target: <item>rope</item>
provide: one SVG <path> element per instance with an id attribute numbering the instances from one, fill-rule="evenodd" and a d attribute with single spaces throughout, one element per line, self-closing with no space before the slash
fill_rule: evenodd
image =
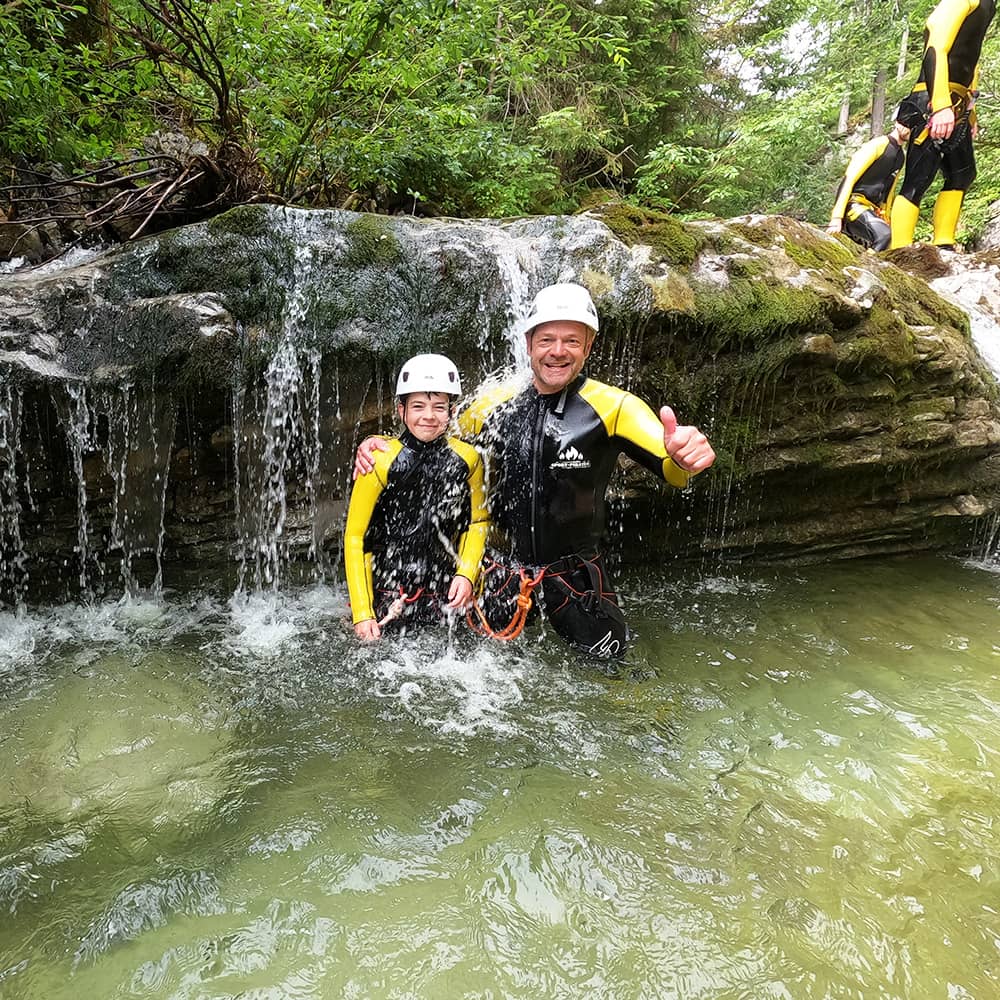
<path id="1" fill-rule="evenodd" d="M 380 629 L 400 616 L 404 610 L 406 605 L 414 603 L 423 593 L 425 588 L 421 587 L 411 596 L 408 596 L 402 587 L 399 587 L 400 594 L 390 605 L 384 618 L 377 623 Z"/>
<path id="2" fill-rule="evenodd" d="M 516 609 L 510 623 L 503 629 L 496 631 L 491 628 L 478 602 L 473 599 L 472 608 L 467 615 L 467 623 L 476 633 L 501 641 L 509 641 L 518 637 L 523 629 L 533 602 L 532 592 L 541 582 L 546 572 L 544 566 L 535 577 L 531 577 L 522 567 L 519 571 L 521 581 L 516 600 Z M 478 623 L 473 617 L 473 611 L 477 615 Z"/>

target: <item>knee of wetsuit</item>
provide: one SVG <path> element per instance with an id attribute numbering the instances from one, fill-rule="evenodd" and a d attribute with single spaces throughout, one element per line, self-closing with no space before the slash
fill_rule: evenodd
<path id="1" fill-rule="evenodd" d="M 600 658 L 619 658 L 627 651 L 630 635 L 623 613 L 617 603 L 601 594 L 591 591 L 571 595 L 555 581 L 547 579 L 543 584 L 543 595 L 545 599 L 545 615 L 556 632 L 570 645 L 581 652 Z"/>
<path id="2" fill-rule="evenodd" d="M 977 175 L 975 163 L 954 172 L 946 180 L 942 190 L 949 190 L 965 192 L 971 187 Z"/>

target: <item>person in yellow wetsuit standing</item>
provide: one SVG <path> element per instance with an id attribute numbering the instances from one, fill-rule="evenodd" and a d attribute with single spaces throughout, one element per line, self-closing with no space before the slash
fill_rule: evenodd
<path id="1" fill-rule="evenodd" d="M 904 146 L 909 138 L 910 130 L 896 120 L 889 134 L 875 137 L 864 144 L 851 158 L 838 191 L 827 229 L 830 234 L 843 233 L 859 244 L 877 251 L 883 251 L 890 246 L 890 225 L 888 220 L 897 176 L 904 163 Z"/>
<path id="2" fill-rule="evenodd" d="M 404 427 L 398 438 L 382 439 L 382 449 L 375 454 L 374 473 L 355 481 L 349 504 L 344 543 L 345 567 L 355 633 L 363 641 L 379 640 L 384 628 L 441 622 L 448 611 L 458 611 L 470 602 L 479 573 L 489 524 L 485 501 L 483 462 L 473 447 L 446 434 L 461 387 L 455 364 L 442 355 L 426 354 L 411 358 L 402 366 L 397 382 L 397 410 Z"/>
<path id="3" fill-rule="evenodd" d="M 984 37 L 995 13 L 995 0 L 941 0 L 927 19 L 922 67 L 917 83 L 902 104 L 897 117 L 911 129 L 903 179 L 891 210 L 891 248 L 906 246 L 912 243 L 922 197 L 940 169 L 945 181 L 935 203 L 933 219 L 933 244 L 953 249 L 963 198 L 976 176 L 973 142 L 977 129 L 974 107 L 978 77 L 978 65 Z"/>

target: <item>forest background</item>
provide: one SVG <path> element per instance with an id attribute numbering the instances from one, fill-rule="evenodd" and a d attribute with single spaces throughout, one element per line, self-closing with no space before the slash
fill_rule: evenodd
<path id="1" fill-rule="evenodd" d="M 475 217 L 574 212 L 607 201 L 623 201 L 688 218 L 776 212 L 824 225 L 848 156 L 871 134 L 884 132 L 887 117 L 918 76 L 925 19 L 934 0 L 305 0 L 0 0 L 0 208 L 22 221 L 60 225 L 74 211 L 93 235 L 124 218 L 126 236 L 213 214 L 236 203 L 262 200 L 302 206 Z M 1000 190 L 1000 104 L 993 88 L 1000 65 L 1000 44 L 994 24 L 982 53 L 977 151 L 979 174 L 964 208 L 960 241 L 975 240 Z M 68 208 L 67 178 L 90 199 L 84 207 Z"/>

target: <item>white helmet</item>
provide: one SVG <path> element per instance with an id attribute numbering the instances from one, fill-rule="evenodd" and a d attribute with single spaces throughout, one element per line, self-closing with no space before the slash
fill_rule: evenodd
<path id="1" fill-rule="evenodd" d="M 580 322 L 596 333 L 599 328 L 597 311 L 589 291 L 580 284 L 565 282 L 550 285 L 543 288 L 536 294 L 530 309 L 522 324 L 523 333 L 527 334 L 540 324 L 552 321 L 561 320 Z"/>
<path id="2" fill-rule="evenodd" d="M 443 355 L 435 354 L 421 354 L 411 358 L 404 363 L 399 373 L 396 386 L 396 396 L 403 396 L 416 392 L 439 392 L 454 396 L 461 395 L 461 385 L 458 371 L 452 361 Z"/>

